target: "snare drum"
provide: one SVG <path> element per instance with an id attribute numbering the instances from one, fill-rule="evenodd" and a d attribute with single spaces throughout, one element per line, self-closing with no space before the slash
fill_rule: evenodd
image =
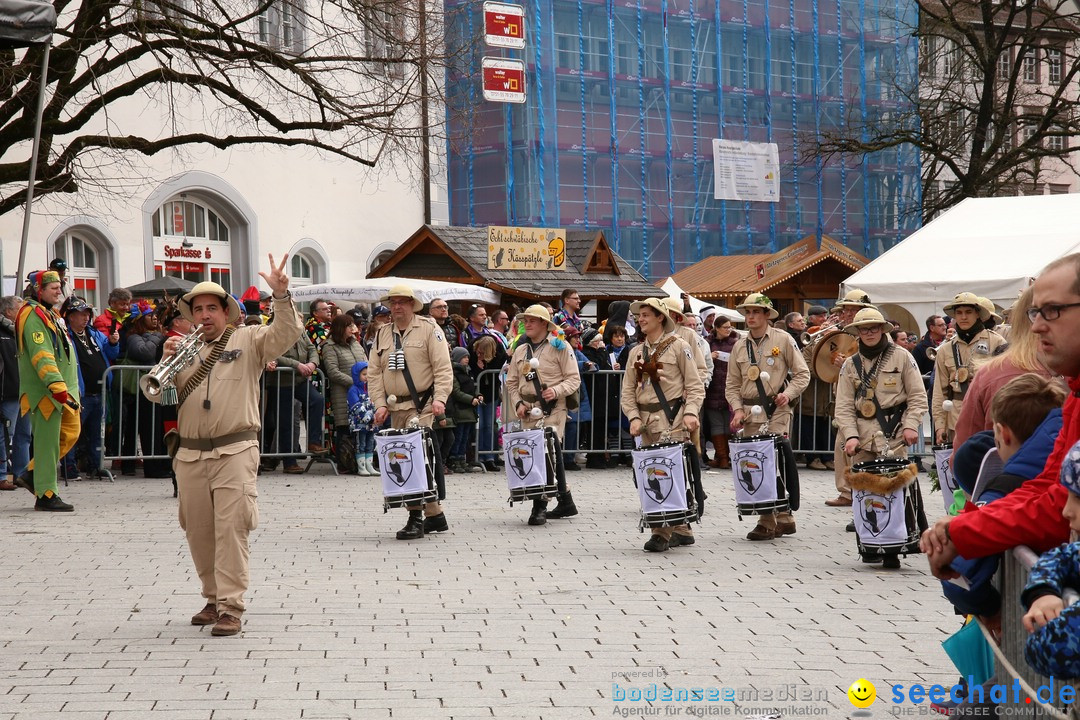
<path id="1" fill-rule="evenodd" d="M 789 511 L 789 502 L 786 489 L 786 465 L 783 448 L 784 438 L 778 434 L 760 434 L 749 436 L 734 436 L 729 438 L 729 450 L 736 498 L 737 512 L 740 516 Z"/>
<path id="2" fill-rule="evenodd" d="M 402 429 L 388 429 L 377 432 L 375 438 L 384 498 L 384 509 L 413 506 L 436 501 L 438 496 L 435 480 L 434 450 L 431 430 L 425 427 Z"/>
<path id="3" fill-rule="evenodd" d="M 853 465 L 847 477 L 852 488 L 854 525 L 856 529 L 858 549 L 861 555 L 907 554 L 918 553 L 920 535 L 927 526 L 921 495 L 913 464 L 906 458 L 880 458 Z"/>
<path id="4" fill-rule="evenodd" d="M 510 503 L 536 499 L 545 499 L 557 496 L 556 451 L 556 436 L 554 427 L 503 433 L 504 456 Z"/>
<path id="5" fill-rule="evenodd" d="M 939 484 L 946 513 L 948 513 L 954 501 L 954 493 L 959 487 L 952 471 L 951 463 L 954 447 L 952 442 L 940 445 L 933 445 L 932 450 L 934 457 Z"/>
<path id="6" fill-rule="evenodd" d="M 653 528 L 684 525 L 698 520 L 698 508 L 693 487 L 689 450 L 690 444 L 678 442 L 664 442 L 642 447 L 632 451 L 634 473 L 642 512 L 641 526 Z"/>

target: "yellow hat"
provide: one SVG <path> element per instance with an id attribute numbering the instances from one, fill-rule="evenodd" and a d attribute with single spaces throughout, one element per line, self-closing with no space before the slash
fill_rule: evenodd
<path id="1" fill-rule="evenodd" d="M 779 316 L 778 311 L 774 308 L 772 300 L 762 293 L 750 293 L 742 303 L 736 306 L 736 309 L 740 311 L 745 316 L 747 313 L 743 310 L 746 308 L 755 307 L 764 309 L 769 312 L 769 320 L 776 320 Z"/>
<path id="2" fill-rule="evenodd" d="M 830 312 L 839 312 L 845 306 L 854 306 L 862 308 L 867 308 L 874 307 L 870 300 L 869 296 L 863 291 L 859 289 L 851 289 L 842 297 L 837 300 Z"/>
<path id="3" fill-rule="evenodd" d="M 674 316 L 677 315 L 681 318 L 685 317 L 685 313 L 683 309 L 682 298 L 666 297 L 661 299 L 661 301 L 665 306 L 670 317 L 671 315 L 674 322 Z"/>
<path id="4" fill-rule="evenodd" d="M 653 297 L 631 303 L 630 308 L 630 312 L 636 316 L 643 307 L 648 307 L 660 314 L 663 323 L 662 327 L 664 332 L 672 332 L 675 328 L 675 324 L 671 317 L 665 302 L 659 298 Z"/>
<path id="5" fill-rule="evenodd" d="M 985 321 L 989 319 L 990 313 L 985 306 L 980 301 L 980 297 L 970 292 L 961 292 L 956 295 L 952 301 L 944 306 L 944 313 L 950 317 L 953 317 L 953 312 L 956 308 L 964 306 L 970 306 L 977 310 L 979 315 L 980 320 Z"/>
<path id="6" fill-rule="evenodd" d="M 986 310 L 995 321 L 995 323 L 1000 323 L 1003 321 L 1003 317 L 997 312 L 995 304 L 989 299 L 982 296 L 978 296 L 980 307 Z"/>
<path id="7" fill-rule="evenodd" d="M 548 310 L 543 305 L 535 304 L 530 306 L 525 310 L 519 314 L 519 317 L 530 317 L 544 321 L 547 325 L 549 331 L 554 332 L 558 331 L 558 326 L 551 320 L 551 316 Z"/>
<path id="8" fill-rule="evenodd" d="M 398 297 L 408 298 L 413 300 L 413 312 L 420 312 L 423 307 L 423 303 L 419 298 L 411 286 L 400 284 L 391 287 L 387 293 L 379 300 L 384 303 L 388 303 L 391 298 Z"/>
<path id="9" fill-rule="evenodd" d="M 892 325 L 884 317 L 880 311 L 874 307 L 860 309 L 856 314 L 852 322 L 843 327 L 845 331 L 856 336 L 858 328 L 863 327 L 868 327 L 874 325 Z"/>
<path id="10" fill-rule="evenodd" d="M 197 284 L 187 293 L 182 296 L 179 303 L 179 309 L 182 316 L 190 322 L 197 324 L 192 312 L 192 304 L 195 298 L 202 295 L 213 295 L 219 297 L 224 301 L 227 314 L 227 322 L 231 324 L 237 321 L 241 315 L 241 309 L 238 301 L 216 282 L 205 281 Z"/>

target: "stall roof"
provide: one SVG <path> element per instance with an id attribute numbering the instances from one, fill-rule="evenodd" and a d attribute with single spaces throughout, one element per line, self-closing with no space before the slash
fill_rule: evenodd
<path id="1" fill-rule="evenodd" d="M 855 272 L 869 263 L 868 259 L 826 236 L 822 237 L 820 245 L 814 236 L 808 237 L 776 253 L 727 256 L 711 256 L 671 276 L 686 292 L 703 299 L 747 295 L 754 292 L 765 292 L 813 266 L 827 260 L 837 262 Z"/>
<path id="2" fill-rule="evenodd" d="M 566 230 L 566 269 L 561 271 L 497 270 L 488 268 L 487 227 L 425 226 L 419 229 L 395 251 L 393 255 L 371 272 L 370 277 L 396 275 L 485 286 L 506 295 L 537 300 L 558 298 L 565 288 L 576 288 L 584 295 L 594 299 L 622 299 L 662 296 L 663 291 L 651 284 L 622 258 L 611 250 L 602 230 Z"/>

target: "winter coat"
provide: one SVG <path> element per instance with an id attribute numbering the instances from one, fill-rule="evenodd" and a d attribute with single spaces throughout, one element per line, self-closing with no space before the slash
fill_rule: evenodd
<path id="1" fill-rule="evenodd" d="M 464 366 L 459 363 L 453 363 L 454 378 L 450 401 L 451 406 L 447 411 L 447 415 L 457 425 L 477 424 L 478 420 L 477 409 L 471 402 L 477 395 L 475 381 L 470 374 L 468 367 Z"/>
<path id="2" fill-rule="evenodd" d="M 107 336 L 94 328 L 88 325 L 85 332 L 98 346 L 102 353 L 106 367 L 112 366 L 119 357 L 119 343 L 115 345 L 110 345 Z M 85 383 L 81 363 L 78 372 L 80 396 L 85 394 Z M 68 335 L 74 349 L 80 341 L 74 336 L 69 327 Z M 113 374 L 109 373 L 105 375 L 106 389 L 111 386 Z"/>
<path id="3" fill-rule="evenodd" d="M 581 351 L 587 360 L 595 365 L 592 371 L 581 371 L 582 385 L 589 398 L 589 403 L 595 420 L 606 423 L 608 418 L 619 413 L 618 393 L 621 387 L 622 377 L 610 373 L 601 373 L 597 371 L 612 371 L 609 353 L 604 349 L 595 349 L 587 346 Z"/>
<path id="4" fill-rule="evenodd" d="M 1080 438 L 1080 377 L 1069 382 L 1070 391 L 1064 407 L 1062 428 L 1044 467 L 1038 475 L 1001 500 L 974 510 L 969 508 L 951 521 L 949 528 L 951 539 L 961 556 L 973 558 L 999 553 L 1021 544 L 1027 545 L 1037 552 L 1043 552 L 1069 540 L 1069 525 L 1062 515 L 1068 492 L 1059 482 L 1062 461 L 1069 450 Z"/>
<path id="5" fill-rule="evenodd" d="M 322 349 L 322 368 L 329 387 L 329 395 L 335 427 L 348 426 L 348 392 L 353 386 L 352 368 L 357 362 L 368 361 L 362 346 L 357 340 L 350 341 L 347 345 L 340 345 L 331 340 L 327 340 Z"/>
<path id="6" fill-rule="evenodd" d="M 375 409 L 368 396 L 367 389 L 367 382 L 361 379 L 361 374 L 368 366 L 368 362 L 360 361 L 354 364 L 351 371 L 353 379 L 353 385 L 347 392 L 349 426 L 351 431 L 372 431 Z"/>
<path id="7" fill-rule="evenodd" d="M 277 360 L 277 366 L 282 367 L 287 367 L 295 369 L 300 364 L 314 363 L 317 368 L 321 365 L 318 351 L 306 334 L 302 334 L 294 344 L 281 356 Z M 300 373 L 293 371 L 293 381 L 297 384 L 301 383 L 308 379 Z M 311 377 L 318 377 L 318 374 Z"/>
<path id="8" fill-rule="evenodd" d="M 1059 616 L 1028 636 L 1025 647 L 1025 657 L 1029 665 L 1041 674 L 1050 677 L 1071 678 L 1080 676 L 1080 643 L 1076 642 L 1080 634 L 1080 606 L 1074 605 L 1064 609 Z M 1043 555 L 1030 571 L 1027 584 L 1020 599 L 1026 609 L 1039 597 L 1046 595 L 1061 597 L 1066 587 L 1076 588 L 1080 582 L 1080 543 L 1069 543 L 1056 548 Z"/>
<path id="9" fill-rule="evenodd" d="M 489 373 L 480 378 L 480 373 L 486 370 L 501 370 L 508 360 L 508 355 L 506 350 L 495 335 L 488 333 L 495 342 L 496 347 L 494 356 L 483 368 L 479 367 L 477 354 L 471 342 L 468 347 L 470 354 L 470 370 L 473 378 L 478 380 L 478 394 L 483 396 L 485 404 L 498 403 L 501 390 L 500 374 L 494 374 Z M 469 328 L 460 338 L 468 337 Z"/>
<path id="10" fill-rule="evenodd" d="M 17 340 L 15 334 L 15 324 L 5 316 L 0 316 L 0 400 L 9 401 L 19 399 L 19 377 Z"/>
<path id="11" fill-rule="evenodd" d="M 582 391 L 579 394 L 580 401 L 579 408 L 568 412 L 569 418 L 573 421 L 588 422 L 592 422 L 592 411 L 590 398 L 588 392 Z M 574 353 L 583 386 L 589 373 L 595 372 L 595 369 L 589 370 L 586 365 L 589 361 L 581 351 L 575 349 Z"/>
<path id="12" fill-rule="evenodd" d="M 157 332 L 148 332 L 140 334 L 129 334 L 127 341 L 127 347 L 126 360 L 133 365 L 153 365 L 158 362 L 162 354 L 162 346 L 165 340 L 164 334 Z"/>
<path id="13" fill-rule="evenodd" d="M 728 362 L 722 355 L 721 359 L 715 360 L 711 381 L 706 390 L 706 397 L 705 406 L 713 410 L 727 408 L 727 401 L 725 395 L 728 367 Z M 731 332 L 723 341 L 714 337 L 709 344 L 710 356 L 713 351 L 730 354 L 740 338 L 735 332 Z"/>

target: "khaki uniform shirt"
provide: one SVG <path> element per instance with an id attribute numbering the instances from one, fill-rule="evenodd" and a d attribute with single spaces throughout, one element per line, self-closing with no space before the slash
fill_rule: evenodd
<path id="1" fill-rule="evenodd" d="M 996 350 L 1006 342 L 1001 336 L 990 330 L 982 330 L 968 343 L 964 343 L 957 335 L 951 340 L 943 342 L 938 346 L 935 362 L 935 381 L 932 410 L 932 420 L 935 433 L 939 430 L 948 428 L 950 432 L 955 428 L 962 406 L 962 395 L 970 385 L 978 369 L 993 357 Z M 954 346 L 958 349 L 961 368 L 966 368 L 969 376 L 965 382 L 961 384 L 958 378 L 958 368 L 954 356 Z M 953 409 L 949 414 L 944 411 L 942 404 L 947 398 L 953 401 Z"/>
<path id="2" fill-rule="evenodd" d="M 732 349 L 729 361 L 725 394 L 733 412 L 742 408 L 746 416 L 744 423 L 747 431 L 754 434 L 766 426 L 772 432 L 784 434 L 790 432 L 790 421 L 794 404 L 809 384 L 810 373 L 802 354 L 788 332 L 777 328 L 769 327 L 762 338 L 756 341 L 748 335 L 740 339 Z M 764 422 L 764 415 L 760 418 L 750 418 L 750 408 L 756 404 L 761 404 L 756 382 L 750 379 L 749 372 L 751 365 L 747 342 L 753 343 L 755 364 L 761 372 L 768 372 L 769 380 L 762 380 L 767 397 L 772 398 L 782 390 L 790 401 L 788 405 L 776 408 L 768 422 Z M 793 376 L 788 380 L 789 370 Z"/>
<path id="3" fill-rule="evenodd" d="M 670 335 L 663 337 L 659 343 L 649 346 L 649 360 L 660 364 L 658 371 L 661 389 L 670 405 L 682 398 L 683 402 L 675 414 L 674 422 L 670 423 L 659 404 L 659 400 L 650 377 L 639 372 L 635 364 L 642 362 L 646 342 L 640 343 L 630 350 L 624 375 L 621 398 L 621 409 L 630 422 L 640 419 L 642 427 L 642 445 L 650 445 L 660 441 L 666 431 L 670 430 L 671 440 L 686 440 L 686 432 L 683 426 L 683 416 L 688 415 L 699 416 L 706 391 L 698 370 L 694 363 L 692 347 L 680 338 L 675 338 L 657 358 L 654 350 L 668 339 Z"/>
<path id="4" fill-rule="evenodd" d="M 453 372 L 447 343 L 436 323 L 429 318 L 416 315 L 400 336 L 403 353 L 417 393 L 421 395 L 430 388 L 435 388 L 430 402 L 439 401 L 445 403 L 453 388 Z M 430 415 L 430 410 L 415 409 L 402 371 L 387 369 L 390 359 L 395 350 L 394 334 L 397 330 L 395 322 L 391 323 L 379 329 L 373 342 L 369 358 L 368 379 L 368 394 L 374 408 L 387 407 L 393 415 L 392 424 L 397 425 L 397 414 L 419 414 L 422 423 L 427 424 L 423 415 Z M 388 402 L 389 395 L 395 396 L 395 402 Z"/>
<path id="5" fill-rule="evenodd" d="M 203 382 L 178 409 L 178 432 L 182 438 L 211 439 L 245 431 L 260 431 L 261 425 L 259 381 L 267 363 L 279 357 L 294 344 L 303 331 L 302 320 L 290 297 L 274 300 L 274 322 L 268 325 L 242 326 L 233 332 L 225 347 L 225 351 Z M 189 462 L 235 454 L 259 444 L 256 438 L 204 451 L 180 447 L 175 459 Z M 183 389 L 189 379 L 212 352 L 213 344 L 207 344 L 199 353 L 199 362 L 193 363 L 176 375 L 175 384 L 178 390 Z M 154 402 L 161 400 L 158 395 L 147 398 Z M 227 360 L 228 354 L 236 352 L 233 360 Z"/>
<path id="6" fill-rule="evenodd" d="M 886 440 L 891 445 L 896 445 L 894 438 L 900 438 L 905 428 L 921 433 L 921 421 L 928 408 L 926 391 L 916 362 L 907 350 L 893 344 L 890 356 L 881 361 L 872 381 L 874 395 L 884 412 L 906 401 L 908 406 L 895 430 L 895 436 L 884 439 L 874 437 L 876 433 L 882 430 L 876 417 L 864 418 L 859 412 L 859 405 L 867 399 L 853 358 L 848 358 L 841 368 L 837 383 L 835 416 L 838 423 L 838 433 L 842 443 L 851 438 L 858 438 L 860 449 L 876 454 L 884 450 Z M 863 375 L 868 375 L 875 364 L 873 360 L 860 355 Z"/>
<path id="7" fill-rule="evenodd" d="M 693 361 L 703 386 L 707 386 L 712 376 L 712 371 L 709 367 L 705 359 L 705 355 L 701 347 L 701 338 L 695 331 L 688 327 L 681 325 L 677 325 L 674 333 L 683 340 L 690 346 L 693 357 Z"/>
<path id="8" fill-rule="evenodd" d="M 545 426 L 552 426 L 562 440 L 567 414 L 565 398 L 579 388 L 581 381 L 573 349 L 567 344 L 560 350 L 546 340 L 532 353 L 539 363 L 537 372 L 541 387 L 553 389 L 557 396 L 555 404 L 547 418 L 543 421 Z M 508 364 L 505 383 L 508 394 L 510 418 L 516 418 L 518 402 L 522 402 L 530 409 L 540 406 L 534 383 L 525 376 L 531 372 L 527 351 L 528 342 L 524 340 L 515 349 Z M 528 415 L 524 421 L 526 427 L 531 427 L 537 422 Z"/>

